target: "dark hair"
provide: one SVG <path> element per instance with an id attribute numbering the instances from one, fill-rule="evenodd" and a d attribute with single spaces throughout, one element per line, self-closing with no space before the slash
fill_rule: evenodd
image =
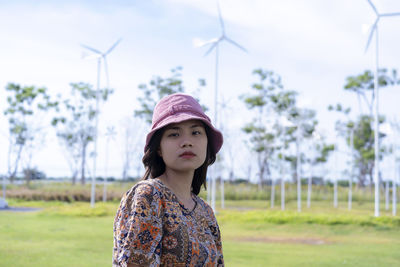
<path id="1" fill-rule="evenodd" d="M 162 136 L 165 130 L 165 126 L 155 132 L 146 148 L 142 161 L 145 167 L 145 173 L 142 178 L 142 180 L 153 179 L 162 175 L 165 171 L 165 164 L 163 160 L 159 155 L 158 152 L 160 145 Z M 206 178 L 208 166 L 214 163 L 216 159 L 216 154 L 212 144 L 211 136 L 209 127 L 203 123 L 205 129 L 208 141 L 207 144 L 207 149 L 206 158 L 204 162 L 200 167 L 195 170 L 194 175 L 192 182 L 192 186 L 191 190 L 194 194 L 198 195 L 200 191 L 202 184 L 206 190 Z"/>

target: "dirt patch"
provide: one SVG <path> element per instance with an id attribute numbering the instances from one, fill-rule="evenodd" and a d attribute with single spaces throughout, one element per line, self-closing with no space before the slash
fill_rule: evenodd
<path id="1" fill-rule="evenodd" d="M 273 243 L 277 243 L 296 244 L 319 245 L 323 245 L 331 243 L 326 240 L 315 238 L 298 238 L 278 237 L 239 237 L 241 238 L 237 238 L 233 239 L 236 241 L 243 242 L 252 242 Z"/>

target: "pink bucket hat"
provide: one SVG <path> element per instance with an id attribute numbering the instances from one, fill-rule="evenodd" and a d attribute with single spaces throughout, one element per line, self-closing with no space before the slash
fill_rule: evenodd
<path id="1" fill-rule="evenodd" d="M 154 109 L 152 121 L 151 131 L 147 135 L 145 148 L 145 152 L 152 137 L 156 131 L 170 124 L 183 122 L 183 121 L 195 119 L 204 122 L 210 129 L 212 143 L 215 153 L 219 151 L 223 143 L 223 138 L 222 133 L 213 126 L 209 117 L 204 112 L 200 105 L 192 96 L 181 93 L 175 93 L 162 98 L 157 104 Z"/>

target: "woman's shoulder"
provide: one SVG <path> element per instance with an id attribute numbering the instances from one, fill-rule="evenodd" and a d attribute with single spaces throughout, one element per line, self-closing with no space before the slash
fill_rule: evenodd
<path id="1" fill-rule="evenodd" d="M 124 195 L 121 200 L 119 208 L 117 212 L 117 218 L 118 214 L 122 214 L 121 216 L 135 212 L 138 209 L 144 211 L 143 215 L 147 213 L 150 209 L 156 212 L 156 214 L 160 215 L 162 211 L 163 195 L 162 189 L 158 183 L 152 179 L 147 180 L 142 180 L 138 182 L 129 189 Z"/>
<path id="2" fill-rule="evenodd" d="M 149 194 L 160 193 L 164 190 L 163 189 L 159 182 L 155 179 L 149 179 L 145 180 L 141 180 L 131 187 L 126 193 L 126 195 L 145 194 Z"/>
<path id="3" fill-rule="evenodd" d="M 163 189 L 161 185 L 154 179 L 149 179 L 145 180 L 142 180 L 138 182 L 129 189 L 124 195 L 121 202 L 131 202 L 135 199 L 141 198 L 145 198 L 151 201 L 153 199 L 158 198 L 162 198 L 163 194 Z"/>

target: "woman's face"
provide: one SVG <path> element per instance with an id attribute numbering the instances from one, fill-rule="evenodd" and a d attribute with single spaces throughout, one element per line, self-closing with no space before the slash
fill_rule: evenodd
<path id="1" fill-rule="evenodd" d="M 206 158 L 208 140 L 204 126 L 204 124 L 199 120 L 190 120 L 179 123 L 173 124 L 167 126 L 162 136 L 160 144 L 159 154 L 162 158 L 167 168 L 180 172 L 193 171 L 202 165 Z"/>

